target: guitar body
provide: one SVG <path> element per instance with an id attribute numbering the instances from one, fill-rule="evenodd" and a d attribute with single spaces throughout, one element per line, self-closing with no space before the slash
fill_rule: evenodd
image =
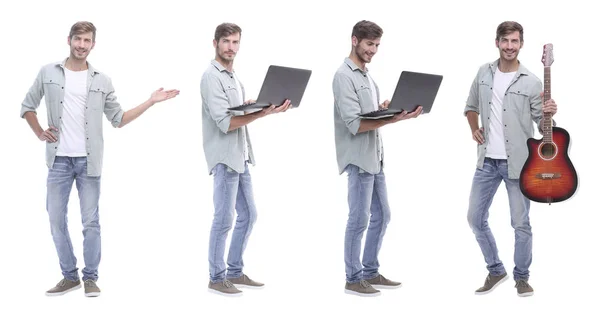
<path id="1" fill-rule="evenodd" d="M 552 127 L 552 143 L 544 142 L 543 138 L 538 140 L 533 138 L 528 139 L 527 143 L 529 154 L 520 174 L 520 188 L 523 194 L 529 199 L 536 202 L 545 203 L 561 202 L 570 198 L 576 191 L 578 184 L 578 178 L 574 167 L 568 155 L 570 140 L 569 133 L 564 129 L 557 127 Z"/>

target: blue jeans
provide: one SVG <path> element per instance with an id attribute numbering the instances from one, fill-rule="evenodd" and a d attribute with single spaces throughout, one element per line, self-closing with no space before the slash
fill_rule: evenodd
<path id="1" fill-rule="evenodd" d="M 79 196 L 84 239 L 83 248 L 85 267 L 82 271 L 84 280 L 98 280 L 98 268 L 101 256 L 101 243 L 99 219 L 100 176 L 96 177 L 87 176 L 87 157 L 68 157 L 56 156 L 53 166 L 49 170 L 47 181 L 47 209 L 49 217 L 52 235 L 57 252 L 62 273 L 65 278 L 73 281 L 79 279 L 77 264 L 77 260 L 74 254 L 67 224 L 67 207 L 72 186 L 75 180 Z"/>
<path id="2" fill-rule="evenodd" d="M 214 180 L 214 190 L 213 199 L 215 211 L 209 239 L 209 270 L 211 282 L 220 282 L 227 278 L 236 278 L 242 276 L 243 264 L 242 256 L 245 249 L 254 224 L 257 218 L 257 214 L 253 196 L 251 178 L 247 164 L 243 174 L 235 172 L 223 164 L 217 164 L 213 170 Z M 227 261 L 227 275 L 224 258 L 226 238 L 232 226 L 234 217 L 234 208 L 237 212 L 237 217 L 231 239 Z"/>
<path id="3" fill-rule="evenodd" d="M 482 169 L 477 169 L 474 175 L 470 197 L 468 216 L 468 222 L 475 235 L 484 257 L 489 273 L 495 276 L 501 275 L 506 272 L 502 262 L 499 258 L 496 243 L 488 224 L 489 208 L 500 183 L 504 180 L 508 195 L 511 217 L 511 224 L 515 231 L 514 261 L 515 265 L 513 273 L 515 280 L 529 280 L 529 267 L 532 261 L 532 233 L 529 218 L 530 201 L 522 193 L 519 186 L 519 179 L 509 179 L 507 160 L 486 158 Z"/>
<path id="4" fill-rule="evenodd" d="M 379 267 L 378 256 L 387 226 L 390 221 L 390 208 L 388 203 L 385 176 L 382 168 L 380 173 L 375 175 L 362 171 L 356 165 L 349 165 L 346 169 L 348 176 L 348 194 L 349 214 L 345 233 L 344 252 L 346 279 L 347 283 L 355 283 L 361 280 L 377 277 Z M 364 247 L 362 265 L 360 260 L 362 236 L 368 224 L 368 230 Z"/>

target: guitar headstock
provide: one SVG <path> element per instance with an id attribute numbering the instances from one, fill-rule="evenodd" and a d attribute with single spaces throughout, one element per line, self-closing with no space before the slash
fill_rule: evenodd
<path id="1" fill-rule="evenodd" d="M 544 45 L 542 58 L 541 60 L 544 66 L 548 67 L 552 64 L 554 60 L 553 55 L 553 44 L 549 43 Z"/>

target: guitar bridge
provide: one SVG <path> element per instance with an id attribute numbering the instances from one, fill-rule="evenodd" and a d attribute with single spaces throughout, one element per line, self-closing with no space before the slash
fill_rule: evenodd
<path id="1" fill-rule="evenodd" d="M 557 179 L 561 177 L 561 174 L 559 173 L 538 173 L 537 175 L 536 173 L 536 178 L 544 180 L 548 180 Z"/>

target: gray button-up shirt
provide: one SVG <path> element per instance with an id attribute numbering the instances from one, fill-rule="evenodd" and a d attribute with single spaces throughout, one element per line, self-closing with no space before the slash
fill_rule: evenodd
<path id="1" fill-rule="evenodd" d="M 383 160 L 379 160 L 379 145 L 381 141 L 379 134 L 379 129 L 358 133 L 361 120 L 359 114 L 374 111 L 372 94 L 376 92 L 379 105 L 379 87 L 375 84 L 375 92 L 371 91 L 369 79 L 366 72 L 358 67 L 348 56 L 334 75 L 332 87 L 334 96 L 334 122 L 336 151 L 339 173 L 343 173 L 348 164 L 352 164 L 371 174 L 379 174 L 383 165 Z"/>
<path id="2" fill-rule="evenodd" d="M 209 176 L 217 164 L 222 163 L 239 173 L 243 173 L 245 169 L 244 144 L 244 136 L 246 140 L 250 164 L 254 165 L 254 157 L 248 131 L 246 126 L 228 132 L 232 115 L 244 115 L 244 111 L 231 111 L 227 108 L 242 105 L 244 100 L 239 100 L 235 79 L 232 73 L 215 60 L 212 60 L 210 65 L 201 78 L 202 116 L 203 147 L 208 166 Z M 243 99 L 246 91 L 240 81 Z"/>
<path id="3" fill-rule="evenodd" d="M 505 145 L 507 156 L 509 178 L 518 179 L 522 168 L 528 156 L 527 139 L 533 137 L 534 132 L 533 121 L 541 128 L 541 120 L 543 119 L 541 94 L 543 90 L 542 83 L 534 74 L 530 72 L 520 63 L 517 72 L 508 87 L 503 98 L 502 115 Z M 464 112 L 464 116 L 469 111 L 474 111 L 479 114 L 484 134 L 485 142 L 477 147 L 478 153 L 477 167 L 482 168 L 487 149 L 488 135 L 490 128 L 490 117 L 492 104 L 493 76 L 498 66 L 498 60 L 491 63 L 487 63 L 481 66 L 472 84 Z"/>
<path id="4" fill-rule="evenodd" d="M 102 113 L 117 128 L 120 124 L 124 113 L 114 93 L 114 89 L 110 78 L 92 67 L 88 61 L 87 89 L 88 93 L 84 111 L 87 160 L 87 176 L 101 176 L 104 146 L 102 124 Z M 66 59 L 61 62 L 52 63 L 42 67 L 29 91 L 26 95 L 21 107 L 20 116 L 23 117 L 28 111 L 35 112 L 44 96 L 47 109 L 47 115 L 48 125 L 58 128 L 60 132 L 54 132 L 57 136 L 58 141 L 53 143 L 46 142 L 46 164 L 50 169 L 53 165 L 61 136 L 60 130 L 64 105 L 65 85 L 65 77 L 64 70 Z"/>

